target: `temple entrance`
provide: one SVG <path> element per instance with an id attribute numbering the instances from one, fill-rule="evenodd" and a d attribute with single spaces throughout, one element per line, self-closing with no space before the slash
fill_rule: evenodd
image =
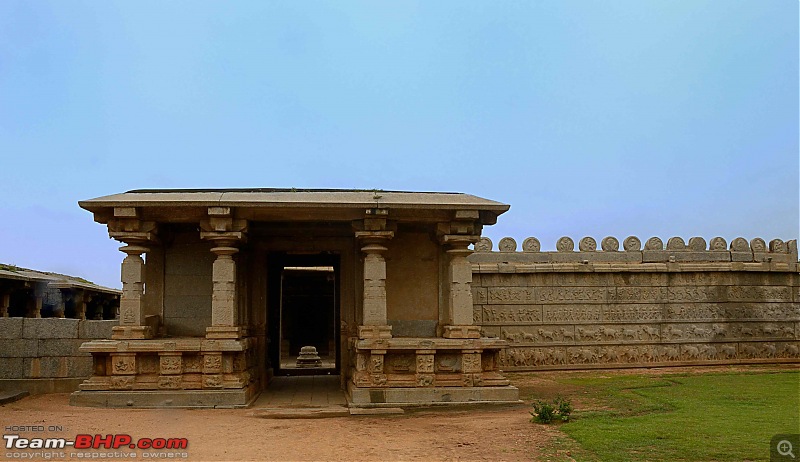
<path id="1" fill-rule="evenodd" d="M 340 367 L 339 328 L 339 273 L 340 259 L 338 255 L 327 253 L 304 255 L 285 253 L 270 254 L 269 282 L 269 358 L 276 375 L 313 375 L 338 374 Z"/>

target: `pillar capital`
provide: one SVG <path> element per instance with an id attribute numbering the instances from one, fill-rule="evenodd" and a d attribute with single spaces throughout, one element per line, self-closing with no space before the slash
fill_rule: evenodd
<path id="1" fill-rule="evenodd" d="M 143 220 L 139 209 L 134 207 L 115 207 L 113 217 L 109 218 L 107 223 L 109 235 L 111 238 L 130 245 L 143 244 L 150 242 L 157 242 L 157 237 L 158 227 L 156 222 Z"/>
<path id="2" fill-rule="evenodd" d="M 248 228 L 248 224 L 247 220 L 235 218 L 235 209 L 230 207 L 208 207 L 207 213 L 207 217 L 200 221 L 200 235 L 202 239 L 214 242 L 217 247 L 232 247 L 237 242 L 241 242 L 245 241 Z"/>
<path id="3" fill-rule="evenodd" d="M 123 246 L 119 248 L 120 251 L 125 253 L 129 256 L 136 257 L 141 255 L 141 254 L 149 252 L 150 248 L 141 244 L 137 242 L 138 243 L 127 243 Z"/>

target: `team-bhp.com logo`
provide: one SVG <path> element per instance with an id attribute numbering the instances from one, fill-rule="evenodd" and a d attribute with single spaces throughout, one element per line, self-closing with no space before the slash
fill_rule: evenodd
<path id="1" fill-rule="evenodd" d="M 12 434 L 3 436 L 6 449 L 63 449 L 67 448 L 80 449 L 160 449 L 187 449 L 189 440 L 185 438 L 139 438 L 135 440 L 129 435 L 125 434 L 94 435 L 82 434 L 77 435 L 73 441 L 63 438 L 25 438 Z"/>

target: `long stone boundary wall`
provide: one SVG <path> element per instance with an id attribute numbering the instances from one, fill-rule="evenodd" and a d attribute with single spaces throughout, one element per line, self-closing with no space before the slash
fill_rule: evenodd
<path id="1" fill-rule="evenodd" d="M 621 252 L 617 238 L 604 238 L 598 251 L 594 238 L 581 238 L 578 251 L 574 251 L 574 241 L 566 236 L 558 240 L 555 252 L 542 252 L 537 238 L 524 239 L 521 252 L 511 237 L 499 241 L 499 251 L 492 251 L 493 243 L 484 237 L 469 258 L 473 266 L 474 321 L 481 326 L 483 336 L 506 339 L 510 346 L 501 354 L 501 368 L 512 371 L 752 363 L 800 363 L 800 272 L 796 242 L 733 239 L 729 247 L 723 238 L 713 238 L 708 246 L 702 238 L 691 238 L 687 246 L 681 238 L 670 238 L 665 246 L 660 238 L 650 238 L 643 246 L 637 237 L 625 238 Z"/>
<path id="2" fill-rule="evenodd" d="M 61 318 L 18 318 L 0 318 L 0 388 L 26 390 L 33 394 L 74 391 L 80 383 L 92 374 L 92 358 L 90 354 L 79 351 L 80 344 L 90 340 L 111 338 L 111 327 L 118 325 L 118 320 L 84 320 Z"/>

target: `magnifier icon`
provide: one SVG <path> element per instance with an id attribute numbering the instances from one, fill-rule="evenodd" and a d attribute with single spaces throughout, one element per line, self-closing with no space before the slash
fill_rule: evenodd
<path id="1" fill-rule="evenodd" d="M 782 440 L 777 443 L 776 448 L 779 455 L 784 456 L 789 456 L 793 459 L 797 458 L 793 453 L 793 446 L 791 442 L 787 440 Z"/>

